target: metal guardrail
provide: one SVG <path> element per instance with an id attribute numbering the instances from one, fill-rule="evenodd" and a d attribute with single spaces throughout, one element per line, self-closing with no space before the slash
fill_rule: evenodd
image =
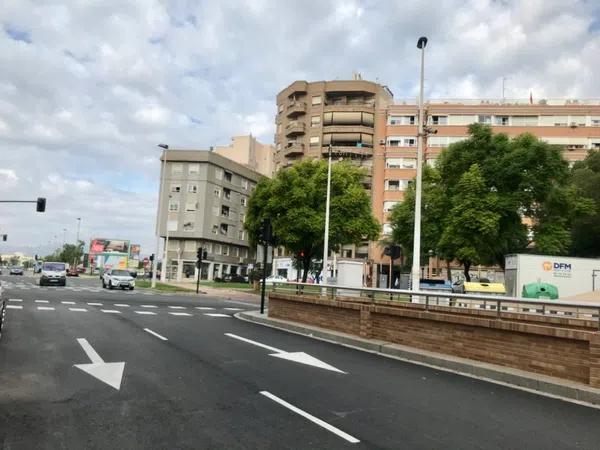
<path id="1" fill-rule="evenodd" d="M 334 299 L 338 297 L 355 297 L 374 302 L 375 300 L 394 301 L 407 303 L 422 304 L 426 310 L 435 307 L 470 310 L 478 310 L 495 311 L 498 318 L 504 313 L 513 313 L 576 319 L 591 321 L 597 321 L 600 330 L 600 304 L 594 304 L 553 300 L 530 299 L 493 295 L 480 295 L 453 293 L 446 291 L 410 290 L 371 288 L 365 287 L 361 288 L 322 284 L 316 284 L 289 282 L 275 282 L 273 286 L 273 292 L 293 292 L 297 294 L 315 294 Z"/>

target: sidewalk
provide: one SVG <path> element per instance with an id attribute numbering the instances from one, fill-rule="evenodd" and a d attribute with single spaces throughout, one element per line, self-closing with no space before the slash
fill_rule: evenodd
<path id="1" fill-rule="evenodd" d="M 493 364 L 485 363 L 474 360 L 437 353 L 375 339 L 368 339 L 345 333 L 296 322 L 268 317 L 268 312 L 262 315 L 257 311 L 246 311 L 235 314 L 235 318 L 262 325 L 348 347 L 415 364 L 421 365 L 523 390 L 537 394 L 594 407 L 600 409 L 600 390 L 583 384 Z"/>
<path id="2" fill-rule="evenodd" d="M 214 288 L 200 284 L 200 292 L 208 296 L 217 297 L 233 300 L 237 300 L 260 304 L 260 294 L 256 294 L 251 292 L 247 292 L 239 289 L 221 288 Z M 196 282 L 167 282 L 166 284 L 185 289 L 187 289 L 195 293 L 196 289 Z"/>

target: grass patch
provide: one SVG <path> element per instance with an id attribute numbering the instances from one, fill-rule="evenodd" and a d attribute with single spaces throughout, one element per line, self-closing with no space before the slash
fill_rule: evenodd
<path id="1" fill-rule="evenodd" d="M 191 290 L 158 282 L 157 281 L 155 289 L 160 291 L 177 292 L 191 292 Z M 151 281 L 145 280 L 136 280 L 136 287 L 141 288 L 151 288 Z"/>
<path id="2" fill-rule="evenodd" d="M 253 288 L 252 284 L 248 283 L 223 282 L 205 281 L 201 281 L 199 286 L 211 287 L 209 288 L 237 289 L 241 289 L 252 290 Z"/>

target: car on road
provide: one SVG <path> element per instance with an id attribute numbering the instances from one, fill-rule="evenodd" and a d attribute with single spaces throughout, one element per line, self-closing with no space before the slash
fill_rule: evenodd
<path id="1" fill-rule="evenodd" d="M 229 274 L 224 277 L 224 281 L 226 282 L 239 283 L 244 283 L 248 282 L 248 277 L 246 276 L 235 274 Z"/>
<path id="2" fill-rule="evenodd" d="M 43 262 L 41 270 L 41 274 L 39 284 L 41 286 L 53 285 L 66 286 L 66 276 L 67 268 L 65 263 L 61 262 Z"/>
<path id="3" fill-rule="evenodd" d="M 78 277 L 79 275 L 79 273 L 75 267 L 70 267 L 68 270 L 66 275 L 72 277 Z"/>
<path id="4" fill-rule="evenodd" d="M 272 275 L 268 277 L 267 277 L 265 281 L 266 285 L 276 283 L 286 282 L 288 281 L 287 278 L 280 275 Z"/>
<path id="5" fill-rule="evenodd" d="M 135 279 L 131 275 L 128 270 L 116 269 L 110 269 L 105 271 L 102 277 L 102 287 L 111 289 L 116 288 L 134 290 L 135 284 Z"/>
<path id="6" fill-rule="evenodd" d="M 21 275 L 21 277 L 24 273 L 23 268 L 18 266 L 12 266 L 9 272 L 10 275 Z"/>

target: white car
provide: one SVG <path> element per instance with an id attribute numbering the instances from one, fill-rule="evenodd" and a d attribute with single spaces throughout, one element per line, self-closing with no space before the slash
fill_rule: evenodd
<path id="1" fill-rule="evenodd" d="M 284 277 L 279 275 L 273 275 L 266 278 L 265 282 L 267 285 L 269 284 L 285 282 L 289 281 Z"/>
<path id="2" fill-rule="evenodd" d="M 110 269 L 105 271 L 102 277 L 102 287 L 111 289 L 116 288 L 126 289 L 133 290 L 135 286 L 135 279 L 131 276 L 130 272 L 126 270 L 114 269 Z"/>
<path id="3" fill-rule="evenodd" d="M 39 286 L 57 285 L 62 286 L 66 286 L 66 277 L 67 265 L 63 262 L 43 262 L 41 269 L 41 275 L 39 281 Z"/>

